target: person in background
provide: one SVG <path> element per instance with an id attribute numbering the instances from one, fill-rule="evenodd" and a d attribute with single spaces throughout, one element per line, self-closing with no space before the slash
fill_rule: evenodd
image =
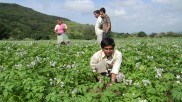
<path id="1" fill-rule="evenodd" d="M 115 49 L 114 50 L 115 45 L 114 40 L 111 38 L 104 38 L 101 42 L 101 50 L 96 52 L 91 58 L 90 63 L 91 69 L 92 67 L 93 72 L 99 73 L 100 75 L 109 76 L 111 77 L 111 82 L 106 85 L 106 86 L 110 86 L 114 83 L 117 82 L 121 82 L 123 80 L 124 76 L 124 74 L 120 72 L 119 71 L 121 66 L 122 58 L 122 53 L 119 51 Z M 99 76 L 97 76 L 97 80 L 102 83 L 103 81 L 103 79 Z"/>
<path id="2" fill-rule="evenodd" d="M 103 31 L 102 28 L 102 19 L 100 13 L 100 11 L 99 10 L 95 10 L 94 13 L 95 17 L 97 18 L 95 26 L 95 33 L 97 37 L 97 41 L 99 44 L 100 45 L 102 38 Z"/>
<path id="3" fill-rule="evenodd" d="M 68 37 L 66 33 L 68 28 L 67 29 L 67 25 L 63 23 L 61 19 L 58 19 L 57 21 L 57 25 L 55 26 L 54 31 L 57 35 L 57 43 L 60 44 L 68 44 L 69 42 L 69 41 Z"/>
<path id="4" fill-rule="evenodd" d="M 102 28 L 104 32 L 103 31 L 102 39 L 109 37 L 109 35 L 111 31 L 111 22 L 110 18 L 106 13 L 106 12 L 105 8 L 101 8 L 100 10 L 100 14 L 102 18 Z"/>

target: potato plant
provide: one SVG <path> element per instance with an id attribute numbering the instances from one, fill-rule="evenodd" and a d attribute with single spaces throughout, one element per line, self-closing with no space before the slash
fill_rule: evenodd
<path id="1" fill-rule="evenodd" d="M 90 58 L 96 51 L 101 49 L 95 40 L 74 40 L 67 46 L 64 45 L 60 46 L 56 44 L 56 41 L 1 41 L 0 44 L 0 101 L 4 102 L 72 102 L 78 101 L 79 102 L 119 102 L 117 101 L 126 102 L 146 102 L 173 101 L 178 102 L 182 101 L 182 43 L 181 38 L 128 38 L 126 39 L 116 39 L 116 48 L 122 52 L 123 56 L 122 65 L 120 71 L 124 73 L 125 77 L 122 83 L 115 83 L 113 86 L 106 89 L 103 88 L 105 83 L 98 83 L 95 79 L 96 74 L 92 72 L 89 64 Z M 109 82 L 109 78 L 105 77 L 105 82 Z"/>

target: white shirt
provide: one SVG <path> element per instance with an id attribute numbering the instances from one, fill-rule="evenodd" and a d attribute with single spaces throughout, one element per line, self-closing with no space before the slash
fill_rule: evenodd
<path id="1" fill-rule="evenodd" d="M 118 74 L 121 64 L 122 60 L 122 53 L 117 50 L 114 50 L 112 56 L 111 55 L 108 59 L 102 50 L 101 50 L 97 52 L 91 57 L 91 59 L 90 64 L 93 70 L 95 70 L 95 68 L 97 64 L 98 63 L 103 60 L 107 62 L 107 65 L 108 63 L 110 67 L 111 65 L 111 73 Z"/>
<path id="2" fill-rule="evenodd" d="M 59 28 L 59 24 L 57 24 L 54 29 L 55 30 L 57 30 Z"/>
<path id="3" fill-rule="evenodd" d="M 102 19 L 100 15 L 97 19 L 95 26 L 95 31 L 96 35 L 102 34 L 103 32 L 102 28 L 101 30 L 102 24 Z"/>

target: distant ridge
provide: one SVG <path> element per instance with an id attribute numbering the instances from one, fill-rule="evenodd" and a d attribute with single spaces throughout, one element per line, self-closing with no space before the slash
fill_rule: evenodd
<path id="1" fill-rule="evenodd" d="M 29 38 L 38 40 L 41 39 L 50 39 L 55 38 L 55 35 L 53 31 L 54 27 L 56 23 L 57 18 L 61 18 L 68 26 L 70 28 L 69 33 L 75 35 L 69 35 L 70 37 L 79 35 L 83 33 L 82 29 L 86 26 L 88 26 L 92 28 L 94 28 L 93 25 L 89 25 L 81 24 L 74 22 L 66 18 L 54 16 L 47 15 L 34 10 L 31 8 L 24 7 L 20 5 L 16 4 L 4 3 L 0 3 L 0 39 L 7 39 L 11 38 L 16 39 L 20 39 Z M 84 36 L 82 35 L 81 35 L 82 37 Z"/>

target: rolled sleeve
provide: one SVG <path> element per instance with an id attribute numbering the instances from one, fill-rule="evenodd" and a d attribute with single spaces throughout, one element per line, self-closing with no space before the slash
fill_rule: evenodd
<path id="1" fill-rule="evenodd" d="M 119 52 L 116 57 L 116 59 L 114 63 L 112 68 L 111 73 L 118 74 L 118 72 L 119 72 L 122 60 L 122 54 Z"/>
<path id="2" fill-rule="evenodd" d="M 98 63 L 95 55 L 94 54 L 91 58 L 90 63 L 91 68 L 94 70 L 95 70 L 96 66 L 97 62 Z"/>

